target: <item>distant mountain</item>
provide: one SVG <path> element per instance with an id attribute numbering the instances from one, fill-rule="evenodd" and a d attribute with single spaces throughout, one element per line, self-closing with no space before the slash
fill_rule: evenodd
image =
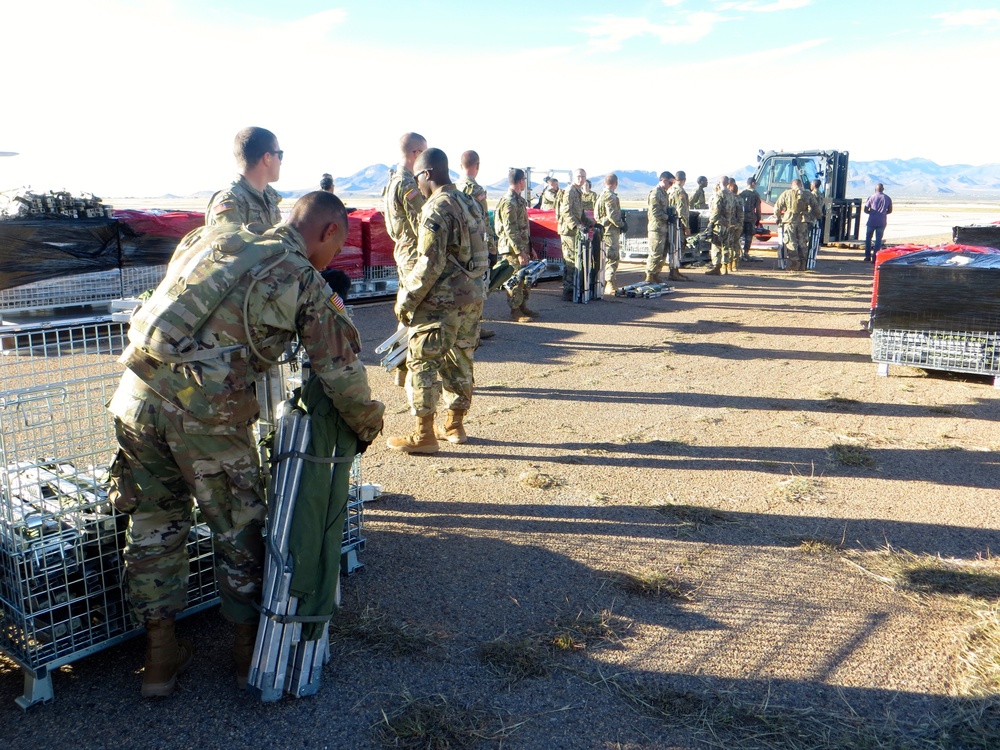
<path id="1" fill-rule="evenodd" d="M 1000 200 L 1000 164 L 970 165 L 941 165 L 924 158 L 894 159 L 871 161 L 852 161 L 849 166 L 847 195 L 861 198 L 872 193 L 876 183 L 881 182 L 893 197 L 920 197 L 949 199 Z M 337 194 L 355 197 L 377 197 L 388 180 L 390 167 L 383 164 L 373 164 L 349 176 L 335 178 Z M 644 198 L 657 183 L 658 172 L 639 170 L 616 170 L 619 181 L 619 194 L 623 199 L 632 200 Z M 728 174 L 742 183 L 757 170 L 753 164 L 732 169 Z M 491 196 L 497 198 L 508 190 L 508 181 L 503 179 L 486 186 Z M 285 198 L 294 199 L 317 188 L 311 187 L 297 190 L 279 191 Z M 534 195 L 545 186 L 540 179 L 543 173 L 533 173 L 532 191 Z M 689 173 L 687 186 L 690 193 L 695 187 L 696 173 Z M 213 191 L 202 191 L 189 197 L 210 198 Z M 721 175 L 708 175 L 711 184 L 718 180 Z M 595 191 L 600 192 L 604 185 L 594 184 Z M 452 180 L 458 180 L 458 174 L 451 170 Z"/>

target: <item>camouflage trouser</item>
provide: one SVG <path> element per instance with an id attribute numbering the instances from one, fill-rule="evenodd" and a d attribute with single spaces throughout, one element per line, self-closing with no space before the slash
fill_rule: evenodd
<path id="1" fill-rule="evenodd" d="M 740 243 L 741 239 L 742 221 L 740 224 L 732 225 L 728 228 L 728 241 L 729 261 L 737 260 L 741 255 Z"/>
<path id="2" fill-rule="evenodd" d="M 799 270 L 805 270 L 808 259 L 811 234 L 811 224 L 804 222 L 797 222 L 784 225 L 784 237 L 788 260 L 799 264 Z"/>
<path id="3" fill-rule="evenodd" d="M 516 310 L 522 305 L 527 303 L 530 293 L 529 287 L 522 281 L 513 288 L 507 290 L 508 298 L 508 302 L 511 310 Z M 504 255 L 504 257 L 509 263 L 515 274 L 523 267 L 520 259 L 520 255 L 516 252 L 512 252 Z"/>
<path id="4" fill-rule="evenodd" d="M 189 563 L 187 544 L 192 522 L 192 496 L 198 504 L 203 518 L 213 532 L 215 547 L 215 573 L 222 601 L 222 615 L 235 623 L 254 623 L 260 617 L 252 602 L 259 600 L 264 554 L 262 527 L 266 512 L 258 455 L 249 426 L 236 427 L 205 425 L 153 394 L 117 393 L 111 405 L 120 449 L 113 463 L 111 499 L 118 510 L 130 516 L 124 554 L 130 602 L 138 622 L 173 617 L 187 606 Z M 205 434 L 212 429 L 225 430 L 225 434 Z"/>
<path id="5" fill-rule="evenodd" d="M 732 261 L 733 257 L 731 249 L 731 232 L 729 227 L 717 226 L 712 234 L 712 240 L 710 252 L 712 266 L 716 267 L 725 265 Z"/>
<path id="6" fill-rule="evenodd" d="M 451 410 L 468 410 L 471 403 L 474 379 L 473 366 L 474 353 L 478 340 L 483 301 L 448 310 L 423 310 L 418 307 L 413 316 L 408 347 L 407 366 L 409 373 L 406 387 L 413 414 L 417 416 L 428 416 L 435 413 L 443 391 L 445 408 Z"/>
<path id="7" fill-rule="evenodd" d="M 665 261 L 667 237 L 666 233 L 654 232 L 650 231 L 648 234 L 649 244 L 649 252 L 646 269 L 647 274 L 659 274 Z"/>
<path id="8" fill-rule="evenodd" d="M 575 233 L 572 235 L 560 235 L 562 254 L 564 261 L 563 288 L 563 296 L 572 298 L 574 287 L 574 280 L 576 272 L 578 249 L 578 237 Z"/>
<path id="9" fill-rule="evenodd" d="M 605 281 L 613 284 L 615 281 L 620 258 L 620 230 L 616 227 L 610 226 L 606 227 L 602 239 L 602 248 L 604 255 L 604 259 Z"/>

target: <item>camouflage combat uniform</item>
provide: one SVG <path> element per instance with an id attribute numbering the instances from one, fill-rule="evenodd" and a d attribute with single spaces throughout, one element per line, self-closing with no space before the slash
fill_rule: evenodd
<path id="1" fill-rule="evenodd" d="M 391 175 L 384 197 L 384 207 L 387 232 L 395 243 L 394 258 L 400 278 L 411 270 L 415 259 L 420 214 L 424 199 L 418 188 L 413 172 L 405 167 L 400 167 Z"/>
<path id="2" fill-rule="evenodd" d="M 482 267 L 469 268 L 472 253 L 468 221 L 462 201 L 467 199 L 451 184 L 438 188 L 425 203 L 421 212 L 417 246 L 412 267 L 402 278 L 396 311 L 408 314 L 411 333 L 407 353 L 407 390 L 413 414 L 420 418 L 435 414 L 442 391 L 447 410 L 469 410 L 473 387 L 473 356 L 478 339 L 480 322 L 485 295 L 486 258 L 482 258 Z"/>
<path id="3" fill-rule="evenodd" d="M 558 211 L 562 203 L 565 192 L 562 188 L 554 192 L 549 186 L 541 193 L 540 204 L 540 209 L 547 210 Z"/>
<path id="4" fill-rule="evenodd" d="M 725 267 L 732 261 L 729 238 L 730 234 L 730 222 L 734 213 L 731 204 L 735 202 L 735 196 L 726 188 L 721 188 L 714 192 L 709 211 L 709 225 L 712 230 L 711 261 L 713 268 Z"/>
<path id="5" fill-rule="evenodd" d="M 592 191 L 588 192 L 581 192 L 581 199 L 584 210 L 594 211 L 596 207 L 597 194 Z"/>
<path id="6" fill-rule="evenodd" d="M 516 274 L 522 267 L 521 257 L 530 258 L 530 231 L 527 210 L 527 201 L 511 187 L 498 203 L 494 215 L 495 227 L 498 240 L 498 251 L 508 262 Z M 529 288 L 522 282 L 513 289 L 508 291 L 508 301 L 511 310 L 515 310 L 526 304 L 530 293 Z"/>
<path id="7" fill-rule="evenodd" d="M 708 208 L 708 204 L 706 200 L 704 187 L 699 186 L 695 191 L 690 202 L 690 209 L 701 209 L 703 210 Z"/>
<path id="8" fill-rule="evenodd" d="M 731 197 L 730 204 L 729 231 L 728 238 L 730 263 L 735 265 L 741 255 L 740 246 L 740 241 L 743 223 L 743 211 L 742 202 L 734 192 L 727 190 Z"/>
<path id="9" fill-rule="evenodd" d="M 256 190 L 242 174 L 228 189 L 215 193 L 209 203 L 205 216 L 207 226 L 228 224 L 233 225 L 258 224 L 267 229 L 282 221 L 278 205 L 282 199 L 279 193 L 268 185 L 262 193 Z"/>
<path id="10" fill-rule="evenodd" d="M 483 216 L 489 217 L 488 197 L 486 189 L 480 185 L 473 178 L 466 176 L 455 183 L 456 187 L 467 195 L 469 195 L 476 199 L 481 205 Z M 497 240 L 487 220 L 486 242 L 487 241 L 490 265 L 495 264 L 497 257 Z"/>
<path id="11" fill-rule="evenodd" d="M 649 243 L 649 252 L 646 269 L 647 276 L 656 277 L 660 272 L 664 263 L 669 230 L 668 215 L 667 209 L 669 204 L 667 192 L 658 184 L 648 195 L 647 203 L 648 207 L 647 222 L 647 228 Z"/>
<path id="12" fill-rule="evenodd" d="M 581 229 L 589 228 L 594 226 L 594 220 L 587 216 L 583 209 L 581 188 L 574 184 L 564 191 L 558 214 L 558 230 L 561 238 L 562 252 L 564 263 L 563 288 L 563 299 L 572 299 L 577 262 L 579 233 Z"/>
<path id="13" fill-rule="evenodd" d="M 605 282 L 615 285 L 617 270 L 620 258 L 620 239 L 622 219 L 622 214 L 619 198 L 615 192 L 607 188 L 598 197 L 595 209 L 595 220 L 604 227 L 602 242 L 605 264 Z"/>
<path id="14" fill-rule="evenodd" d="M 678 183 L 674 183 L 667 192 L 668 204 L 674 208 L 678 217 L 678 222 L 681 230 L 680 243 L 675 252 L 671 253 L 670 264 L 671 269 L 678 269 L 680 265 L 680 252 L 683 248 L 684 239 L 690 232 L 689 228 L 690 210 L 689 199 L 686 190 Z"/>
<path id="15" fill-rule="evenodd" d="M 774 211 L 776 220 L 783 228 L 784 243 L 790 263 L 789 270 L 806 270 L 809 252 L 810 234 L 813 222 L 822 219 L 822 211 L 817 201 L 809 192 L 801 188 L 789 188 L 782 193 L 776 202 Z"/>
<path id="16" fill-rule="evenodd" d="M 258 453 L 250 427 L 260 413 L 253 383 L 297 336 L 311 358 L 312 367 L 336 408 L 362 441 L 370 442 L 381 431 L 384 406 L 372 400 L 364 366 L 358 359 L 361 338 L 349 319 L 330 303 L 330 289 L 306 258 L 304 241 L 295 229 L 282 224 L 259 236 L 227 226 L 197 229 L 181 241 L 163 282 L 133 318 L 129 334 L 131 342 L 120 359 L 128 367 L 110 404 L 120 448 L 111 468 L 114 506 L 130 516 L 124 554 L 130 603 L 139 622 L 172 618 L 187 605 L 188 548 L 193 497 L 214 535 L 216 576 L 225 618 L 237 623 L 257 623 L 264 550 L 261 533 L 266 510 Z M 171 316 L 198 316 L 197 307 L 185 293 L 199 288 L 220 302 L 217 307 L 204 306 L 206 320 L 196 331 L 187 331 L 192 351 L 173 357 L 153 343 Z M 258 278 L 243 272 L 231 286 L 219 280 L 223 257 L 259 253 L 266 259 L 252 267 Z M 248 346 L 247 327 L 254 346 Z"/>

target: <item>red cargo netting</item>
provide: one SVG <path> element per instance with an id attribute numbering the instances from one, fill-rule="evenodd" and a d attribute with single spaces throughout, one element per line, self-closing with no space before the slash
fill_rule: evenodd
<path id="1" fill-rule="evenodd" d="M 360 246 L 364 253 L 364 266 L 369 268 L 374 267 L 395 266 L 393 253 L 394 244 L 386 229 L 384 216 L 377 208 L 355 210 L 350 217 L 357 217 L 361 222 L 362 239 Z"/>

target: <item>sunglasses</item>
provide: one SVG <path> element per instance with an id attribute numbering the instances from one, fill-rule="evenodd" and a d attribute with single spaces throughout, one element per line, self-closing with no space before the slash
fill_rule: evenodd
<path id="1" fill-rule="evenodd" d="M 277 157 L 281 162 L 283 159 L 283 154 L 284 154 L 283 150 L 274 150 L 272 151 L 267 151 L 266 153 L 272 154 L 277 156 Z"/>

